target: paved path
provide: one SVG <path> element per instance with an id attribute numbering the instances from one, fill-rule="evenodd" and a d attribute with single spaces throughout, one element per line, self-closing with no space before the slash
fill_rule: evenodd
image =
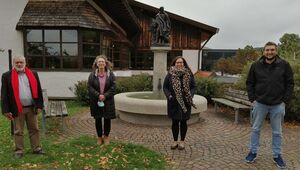
<path id="1" fill-rule="evenodd" d="M 213 113 L 212 108 L 201 114 L 199 122 L 188 127 L 188 131 L 186 139 L 186 149 L 182 151 L 169 149 L 172 138 L 170 127 L 154 127 L 135 125 L 124 122 L 118 119 L 112 120 L 112 125 L 111 136 L 113 139 L 137 144 L 141 144 L 149 148 L 157 151 L 165 155 L 171 159 L 170 169 L 225 169 L 231 170 L 235 169 L 239 170 L 244 169 L 264 169 L 268 170 L 277 168 L 272 161 L 271 144 L 271 135 L 270 124 L 266 122 L 261 134 L 261 148 L 256 162 L 250 165 L 244 162 L 244 158 L 248 151 L 248 146 L 250 126 L 247 120 L 237 125 L 232 123 L 234 119 L 233 115 L 223 113 Z M 283 148 L 283 157 L 288 165 L 288 169 L 300 170 L 300 127 L 294 126 L 285 126 L 283 130 L 284 131 Z M 83 113 L 66 119 L 67 128 L 62 137 L 63 139 L 76 136 L 86 134 L 95 136 L 94 119 L 90 117 L 89 113 Z"/>

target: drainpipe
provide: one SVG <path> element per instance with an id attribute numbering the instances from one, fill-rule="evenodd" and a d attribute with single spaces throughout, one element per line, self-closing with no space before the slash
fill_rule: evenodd
<path id="1" fill-rule="evenodd" d="M 12 51 L 10 48 L 8 51 L 9 68 L 9 70 L 12 70 Z M 12 137 L 14 133 L 14 128 L 13 121 L 11 121 L 11 133 Z"/>
<path id="2" fill-rule="evenodd" d="M 207 43 L 211 38 L 213 35 L 211 35 L 207 41 L 203 44 L 203 45 L 202 47 L 200 42 L 200 47 L 198 51 L 198 65 L 197 69 L 199 72 L 200 64 L 200 53 L 201 51 Z"/>
<path id="3" fill-rule="evenodd" d="M 200 67 L 200 52 L 204 47 L 206 44 L 211 38 L 211 37 L 219 32 L 219 28 L 217 28 L 215 34 L 212 34 L 204 44 L 205 45 L 201 46 L 201 41 L 200 43 L 200 47 L 198 53 L 198 71 Z"/>

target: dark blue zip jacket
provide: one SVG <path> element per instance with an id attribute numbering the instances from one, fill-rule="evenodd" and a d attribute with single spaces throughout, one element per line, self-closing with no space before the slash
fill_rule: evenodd
<path id="1" fill-rule="evenodd" d="M 248 97 L 251 102 L 256 101 L 268 105 L 274 105 L 282 103 L 282 102 L 287 103 L 291 98 L 293 94 L 294 87 L 293 72 L 289 63 L 277 56 L 273 63 L 269 64 L 265 62 L 265 58 L 263 55 L 259 60 L 253 63 L 249 71 L 246 83 L 247 87 Z"/>

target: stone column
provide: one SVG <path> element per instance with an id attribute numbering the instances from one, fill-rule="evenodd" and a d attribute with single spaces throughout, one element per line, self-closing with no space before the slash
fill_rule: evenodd
<path id="1" fill-rule="evenodd" d="M 169 47 L 153 47 L 149 48 L 154 52 L 154 56 L 153 73 L 153 93 L 160 94 L 162 94 L 163 91 L 162 91 L 164 79 L 166 75 L 167 71 L 167 52 L 171 50 L 171 47 L 167 46 Z"/>

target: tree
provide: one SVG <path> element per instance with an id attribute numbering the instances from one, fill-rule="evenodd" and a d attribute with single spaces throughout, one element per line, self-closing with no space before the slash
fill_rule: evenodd
<path id="1" fill-rule="evenodd" d="M 251 46 L 247 46 L 243 49 L 238 49 L 235 56 L 226 59 L 224 58 L 219 59 L 216 63 L 215 65 L 215 69 L 218 71 L 219 71 L 231 74 L 240 74 L 242 71 L 244 66 L 249 62 L 255 61 L 261 54 L 258 50 L 255 49 Z"/>
<path id="2" fill-rule="evenodd" d="M 295 59 L 297 53 L 299 53 L 300 49 L 300 39 L 298 34 L 292 34 L 294 33 L 288 34 L 290 33 L 286 33 L 280 38 L 279 51 L 279 55 L 284 58 L 289 59 Z"/>

